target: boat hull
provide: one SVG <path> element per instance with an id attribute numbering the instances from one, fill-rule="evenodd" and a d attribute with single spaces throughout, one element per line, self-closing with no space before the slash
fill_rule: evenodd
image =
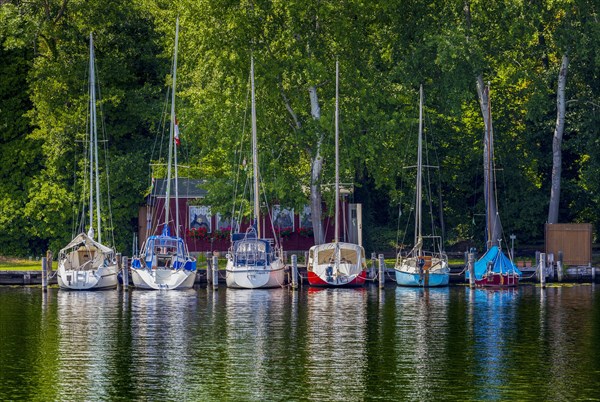
<path id="1" fill-rule="evenodd" d="M 229 288 L 251 289 L 262 288 L 274 288 L 284 286 L 286 282 L 285 266 L 282 262 L 278 261 L 265 268 L 262 267 L 234 266 L 232 262 L 228 261 L 226 272 L 226 283 Z"/>
<path id="2" fill-rule="evenodd" d="M 331 281 L 327 280 L 327 278 L 323 278 L 312 271 L 309 271 L 307 276 L 308 282 L 310 286 L 321 287 L 359 287 L 364 285 L 366 280 L 367 274 L 366 269 L 358 274 L 351 277 L 343 276 L 339 276 L 335 278 Z"/>
<path id="3" fill-rule="evenodd" d="M 118 266 L 115 264 L 93 270 L 68 270 L 63 267 L 59 267 L 57 274 L 57 281 L 60 288 L 67 290 L 92 290 L 115 289 L 118 284 Z"/>
<path id="4" fill-rule="evenodd" d="M 449 283 L 449 273 L 442 273 L 424 272 L 422 276 L 417 273 L 408 272 L 396 269 L 395 274 L 396 281 L 399 286 L 420 287 L 436 287 L 447 286 Z"/>
<path id="5" fill-rule="evenodd" d="M 132 268 L 131 271 L 131 275 L 133 283 L 136 288 L 148 290 L 164 290 L 189 289 L 193 287 L 196 276 L 196 270 L 192 271 L 181 269 L 176 270 L 172 269 L 159 269 Z"/>
<path id="6" fill-rule="evenodd" d="M 499 288 L 516 287 L 519 283 L 519 276 L 515 274 L 508 274 L 492 273 L 486 275 L 480 280 L 475 279 L 475 283 L 477 287 Z"/>

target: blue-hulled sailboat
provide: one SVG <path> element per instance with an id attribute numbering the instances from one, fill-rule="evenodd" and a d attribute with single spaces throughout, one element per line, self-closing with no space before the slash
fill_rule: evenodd
<path id="1" fill-rule="evenodd" d="M 401 286 L 427 287 L 442 286 L 448 285 L 449 281 L 449 268 L 447 256 L 442 250 L 442 244 L 441 237 L 437 236 L 423 236 L 422 231 L 422 142 L 423 120 L 423 89 L 421 85 L 420 91 L 419 125 L 417 163 L 416 196 L 415 207 L 415 244 L 412 250 L 405 256 L 398 254 L 395 269 L 395 275 L 397 284 Z M 429 239 L 433 240 L 434 244 L 432 252 L 423 248 L 424 239 Z"/>
<path id="2" fill-rule="evenodd" d="M 509 257 L 504 254 L 501 249 L 502 228 L 499 215 L 497 211 L 497 204 L 495 188 L 495 170 L 493 137 L 489 85 L 483 88 L 483 81 L 478 81 L 478 88 L 480 94 L 481 106 L 484 117 L 485 130 L 484 145 L 484 187 L 486 211 L 486 252 L 474 265 L 475 285 L 483 287 L 517 287 L 521 273 Z M 466 278 L 470 279 L 470 273 L 466 271 Z"/>

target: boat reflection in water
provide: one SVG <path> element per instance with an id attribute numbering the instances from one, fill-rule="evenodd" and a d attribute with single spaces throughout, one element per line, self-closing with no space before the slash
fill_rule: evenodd
<path id="1" fill-rule="evenodd" d="M 307 359 L 305 369 L 305 375 L 311 397 L 315 400 L 342 399 L 351 395 L 353 399 L 365 399 L 367 389 L 367 303 L 368 291 L 364 288 L 309 288 L 307 298 L 306 336 L 305 336 Z"/>
<path id="2" fill-rule="evenodd" d="M 114 375 L 115 362 L 113 358 L 117 348 L 118 338 L 114 336 L 116 327 L 119 323 L 117 306 L 119 293 L 114 291 L 78 292 L 66 291 L 56 293 L 58 332 L 57 330 L 58 342 L 58 377 L 60 381 L 55 385 L 61 400 L 110 399 L 116 397 L 110 391 Z"/>
<path id="3" fill-rule="evenodd" d="M 469 305 L 469 317 L 474 360 L 471 375 L 475 374 L 473 380 L 473 398 L 478 400 L 491 399 L 510 399 L 514 396 L 510 384 L 516 381 L 511 381 L 511 376 L 515 374 L 515 370 L 512 370 L 513 362 L 511 356 L 518 341 L 517 321 L 518 301 L 519 291 L 513 288 L 495 290 L 483 289 L 471 289 L 466 291 Z"/>
<path id="4" fill-rule="evenodd" d="M 448 325 L 449 289 L 445 287 L 437 288 L 417 288 L 397 287 L 395 291 L 396 326 L 395 331 L 396 360 L 394 376 L 397 382 L 403 385 L 395 391 L 400 392 L 401 399 L 414 400 L 432 400 L 448 394 L 445 388 L 447 376 L 445 372 L 448 365 L 447 358 Z"/>
<path id="5" fill-rule="evenodd" d="M 147 292 L 148 291 L 131 291 L 130 308 L 132 318 L 130 333 L 131 338 L 130 369 L 132 388 L 136 390 L 135 395 L 147 395 L 154 399 L 176 399 L 185 398 L 193 381 L 200 382 L 192 368 L 193 352 L 197 346 L 193 340 L 197 310 L 197 294 L 194 289 L 187 290 Z"/>

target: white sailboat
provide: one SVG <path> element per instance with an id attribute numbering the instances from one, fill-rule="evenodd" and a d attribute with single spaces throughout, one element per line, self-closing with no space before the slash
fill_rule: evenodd
<path id="1" fill-rule="evenodd" d="M 338 131 L 339 105 L 338 99 L 339 85 L 339 65 L 336 60 L 336 96 L 335 119 L 335 165 L 336 169 L 335 176 L 335 232 L 333 242 L 312 246 L 309 250 L 309 254 L 307 266 L 307 273 L 308 281 L 311 286 L 340 287 L 363 286 L 366 279 L 366 269 L 365 252 L 361 245 L 339 241 L 339 222 L 340 218 L 339 209 L 340 196 L 339 175 L 339 135 Z"/>
<path id="2" fill-rule="evenodd" d="M 177 162 L 176 131 L 175 104 L 177 57 L 179 26 L 179 21 L 177 17 L 172 77 L 172 89 L 169 144 L 165 204 L 165 218 L 161 234 L 148 237 L 142 246 L 140 255 L 132 258 L 131 267 L 131 276 L 135 287 L 143 289 L 157 290 L 186 289 L 193 287 L 196 275 L 196 259 L 190 256 L 187 246 L 179 234 L 178 175 Z M 171 180 L 172 166 L 174 166 L 175 200 L 175 235 L 171 235 L 169 217 L 171 197 Z"/>
<path id="3" fill-rule="evenodd" d="M 420 92 L 419 125 L 418 144 L 417 167 L 416 193 L 415 206 L 415 240 L 413 249 L 405 257 L 398 253 L 395 269 L 395 273 L 397 284 L 401 286 L 412 286 L 423 287 L 446 286 L 449 282 L 449 268 L 447 256 L 442 250 L 441 239 L 439 236 L 423 236 L 422 231 L 422 142 L 423 120 L 423 89 L 421 85 Z M 423 249 L 423 243 L 424 238 L 428 238 L 434 240 L 434 250 L 430 251 Z"/>
<path id="4" fill-rule="evenodd" d="M 282 258 L 283 253 L 273 239 L 264 238 L 261 230 L 259 196 L 259 177 L 257 143 L 254 73 L 254 62 L 252 57 L 251 62 L 251 93 L 253 176 L 254 225 L 250 226 L 245 232 L 232 234 L 232 245 L 227 255 L 226 274 L 226 282 L 228 287 L 233 288 L 247 288 L 245 289 L 279 287 L 285 284 L 285 265 Z"/>
<path id="5" fill-rule="evenodd" d="M 102 244 L 102 240 L 100 196 L 100 184 L 98 164 L 96 105 L 95 65 L 94 58 L 93 36 L 90 32 L 89 44 L 90 48 L 89 66 L 90 72 L 90 93 L 89 106 L 90 110 L 89 143 L 88 157 L 89 161 L 89 229 L 87 233 L 81 233 L 74 237 L 70 243 L 59 252 L 58 262 L 57 279 L 60 288 L 74 290 L 108 289 L 117 287 L 118 281 L 118 267 L 114 250 Z M 98 233 L 98 240 L 94 240 L 94 201 L 95 203 L 96 228 Z"/>

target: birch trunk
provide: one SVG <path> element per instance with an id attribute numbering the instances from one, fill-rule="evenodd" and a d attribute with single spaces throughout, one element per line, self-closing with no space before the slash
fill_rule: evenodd
<path id="1" fill-rule="evenodd" d="M 565 122 L 565 110 L 566 106 L 565 99 L 565 91 L 568 67 L 569 62 L 568 57 L 565 53 L 562 58 L 561 66 L 558 78 L 557 91 L 557 117 L 552 146 L 553 154 L 553 159 L 551 183 L 551 188 L 548 217 L 548 223 L 553 224 L 558 222 L 561 184 L 562 156 L 561 148 Z"/>
<path id="2" fill-rule="evenodd" d="M 322 210 L 321 180 L 323 165 L 323 159 L 321 155 L 321 150 L 323 139 L 323 135 L 320 131 L 314 156 L 311 162 L 311 178 L 310 187 L 311 209 L 311 218 L 313 227 L 314 241 L 316 245 L 323 243 Z M 321 115 L 316 86 L 312 86 L 308 89 L 311 106 L 311 112 L 313 119 L 320 120 Z"/>
<path id="3" fill-rule="evenodd" d="M 493 147 L 493 130 L 489 92 L 489 88 L 486 88 L 481 75 L 477 76 L 477 89 L 485 128 L 484 143 L 484 155 L 483 159 L 484 171 L 484 190 L 486 209 L 486 227 L 487 231 L 486 238 L 486 244 L 488 249 L 493 246 L 499 246 L 500 241 L 502 234 L 502 229 L 498 213 L 496 201 L 495 190 L 494 145 Z"/>

